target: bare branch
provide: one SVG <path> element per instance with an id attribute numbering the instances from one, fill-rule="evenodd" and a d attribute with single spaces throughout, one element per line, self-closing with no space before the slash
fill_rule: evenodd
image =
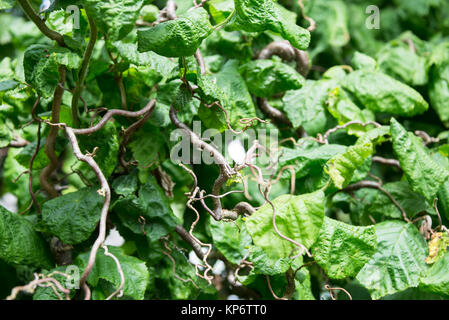
<path id="1" fill-rule="evenodd" d="M 45 152 L 50 161 L 49 165 L 45 167 L 42 171 L 40 175 L 40 182 L 44 190 L 48 193 L 51 198 L 55 198 L 59 196 L 53 185 L 49 180 L 50 175 L 57 169 L 59 163 L 58 158 L 55 151 L 55 144 L 59 129 L 59 128 L 55 126 L 51 126 L 48 136 L 46 141 Z M 60 108 L 62 103 L 62 99 L 64 91 L 63 87 L 65 82 L 66 74 L 66 68 L 63 66 L 59 66 L 58 70 L 59 74 L 59 84 L 62 84 L 56 87 L 53 97 L 52 110 L 51 123 L 58 123 L 60 116 Z"/>
<path id="2" fill-rule="evenodd" d="M 358 182 L 348 186 L 338 191 L 347 192 L 351 192 L 364 188 L 368 188 L 377 189 L 385 194 L 393 203 L 400 211 L 404 220 L 409 223 L 411 222 L 409 218 L 408 219 L 407 214 L 405 211 L 399 203 L 387 190 L 382 187 L 381 183 L 373 181 L 370 181 L 365 180 Z"/>
<path id="3" fill-rule="evenodd" d="M 268 103 L 268 99 L 266 98 L 261 98 L 257 97 L 257 103 L 259 107 L 260 110 L 267 116 L 274 121 L 278 123 L 281 123 L 291 127 L 293 126 L 292 124 L 285 114 L 283 113 L 278 109 L 273 107 Z"/>
<path id="4" fill-rule="evenodd" d="M 382 126 L 378 123 L 374 121 L 370 121 L 364 122 L 357 120 L 352 120 L 354 121 L 350 121 L 342 125 L 339 125 L 335 127 L 328 130 L 322 137 L 322 143 L 328 144 L 328 138 L 330 135 L 331 134 L 341 129 L 344 129 L 349 126 L 355 124 L 360 125 L 364 127 L 369 125 L 373 125 L 378 128 L 379 127 L 381 127 Z"/>
<path id="5" fill-rule="evenodd" d="M 113 254 L 109 252 L 107 246 L 103 244 L 102 247 L 104 250 L 104 254 L 109 257 L 113 259 L 116 264 L 118 272 L 119 272 L 121 282 L 119 287 L 110 295 L 105 300 L 109 300 L 116 296 L 119 298 L 123 296 L 123 290 L 125 283 L 125 277 L 121 266 L 119 261 Z"/>
<path id="6" fill-rule="evenodd" d="M 310 69 L 310 63 L 306 52 L 298 49 L 292 46 L 289 41 L 274 41 L 269 44 L 264 48 L 261 51 L 258 56 L 258 59 L 270 59 L 274 54 L 286 61 L 296 61 L 297 70 L 302 76 L 306 77 Z"/>
<path id="7" fill-rule="evenodd" d="M 69 127 L 65 127 L 66 133 L 72 146 L 73 152 L 76 158 L 81 161 L 86 162 L 92 169 L 95 173 L 100 183 L 101 188 L 99 192 L 105 199 L 101 211 L 99 229 L 99 234 L 91 250 L 88 262 L 80 281 L 80 286 L 83 287 L 93 267 L 99 247 L 103 245 L 106 235 L 106 223 L 111 197 L 109 185 L 104 175 L 96 162 L 91 155 L 87 154 L 87 155 L 82 154 L 79 148 L 78 142 L 75 135 L 75 130 Z"/>
<path id="8" fill-rule="evenodd" d="M 389 159 L 377 156 L 373 156 L 372 158 L 372 162 L 374 162 L 382 164 L 396 167 L 398 170 L 402 171 L 402 169 L 398 160 L 394 159 Z"/>
<path id="9" fill-rule="evenodd" d="M 194 56 L 200 68 L 201 74 L 204 75 L 206 74 L 206 65 L 203 57 L 201 52 L 199 48 L 198 48 L 195 53 Z"/>
<path id="10" fill-rule="evenodd" d="M 151 110 L 155 105 L 155 99 L 153 99 L 142 109 L 136 112 L 118 109 L 113 109 L 108 111 L 98 123 L 94 126 L 89 128 L 77 129 L 72 129 L 74 134 L 80 135 L 89 134 L 93 133 L 101 129 L 109 120 L 111 118 L 115 116 L 136 117 L 142 116 Z M 59 125 L 65 125 L 63 124 L 56 124 Z"/>
<path id="11" fill-rule="evenodd" d="M 44 275 L 35 274 L 35 279 L 26 285 L 22 286 L 18 286 L 13 288 L 10 295 L 5 300 L 14 300 L 20 292 L 25 292 L 31 294 L 33 294 L 38 287 L 47 287 L 52 285 L 56 287 L 60 291 L 64 293 L 66 297 L 66 300 L 70 300 L 69 293 L 70 295 L 70 290 L 63 287 L 59 281 L 54 278 L 50 276 L 45 277 Z M 58 296 L 62 299 L 62 298 L 53 286 L 54 293 Z"/>

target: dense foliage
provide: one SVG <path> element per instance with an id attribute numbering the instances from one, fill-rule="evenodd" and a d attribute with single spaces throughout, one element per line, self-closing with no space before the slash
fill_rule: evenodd
<path id="1" fill-rule="evenodd" d="M 449 223 L 449 2 L 445 0 L 108 0 L 0 0 L 0 195 L 0 299 L 227 299 L 231 294 L 246 299 L 438 299 L 449 298 Z M 181 163 L 175 159 L 186 136 L 188 148 Z M 221 140 L 230 133 L 233 142 Z"/>

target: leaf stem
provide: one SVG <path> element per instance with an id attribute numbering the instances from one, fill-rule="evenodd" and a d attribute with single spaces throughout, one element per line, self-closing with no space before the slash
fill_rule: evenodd
<path id="1" fill-rule="evenodd" d="M 234 15 L 236 10 L 235 11 L 235 7 L 228 17 L 220 23 L 213 27 L 215 31 L 220 29 L 226 25 L 231 19 Z"/>

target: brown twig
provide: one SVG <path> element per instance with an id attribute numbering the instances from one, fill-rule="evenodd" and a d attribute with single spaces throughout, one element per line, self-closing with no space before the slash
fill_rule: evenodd
<path id="1" fill-rule="evenodd" d="M 352 192 L 360 189 L 365 188 L 377 189 L 385 194 L 401 212 L 402 216 L 405 221 L 410 223 L 411 221 L 407 216 L 407 214 L 400 204 L 399 203 L 387 190 L 382 187 L 381 183 L 373 181 L 364 180 L 359 182 L 358 182 L 348 186 L 338 191 L 339 192 Z"/>
<path id="2" fill-rule="evenodd" d="M 66 133 L 72 146 L 73 152 L 75 156 L 79 161 L 86 162 L 92 169 L 95 173 L 100 183 L 101 188 L 99 193 L 105 198 L 101 211 L 99 229 L 99 234 L 91 250 L 88 262 L 80 281 L 80 286 L 83 287 L 93 267 L 99 247 L 103 245 L 106 235 L 106 223 L 111 197 L 109 185 L 103 173 L 92 156 L 88 154 L 82 154 L 79 148 L 78 142 L 75 135 L 75 130 L 69 127 L 65 127 Z"/>
<path id="3" fill-rule="evenodd" d="M 124 158 L 126 150 L 126 147 L 129 143 L 132 137 L 136 131 L 143 127 L 146 122 L 151 116 L 155 108 L 156 103 L 155 99 L 151 99 L 145 108 L 149 108 L 143 117 L 131 125 L 124 131 L 122 140 L 120 144 L 119 149 L 118 158 L 121 165 L 125 170 L 125 172 L 128 172 L 128 164 Z"/>
<path id="4" fill-rule="evenodd" d="M 102 247 L 104 250 L 104 255 L 105 255 L 113 259 L 115 263 L 120 276 L 120 286 L 110 295 L 105 300 L 109 300 L 116 296 L 119 298 L 123 296 L 123 290 L 125 283 L 125 277 L 121 265 L 119 261 L 113 254 L 109 252 L 107 246 L 103 244 Z"/>
<path id="5" fill-rule="evenodd" d="M 202 75 L 205 75 L 206 73 L 206 66 L 203 55 L 202 54 L 199 48 L 198 48 L 195 53 L 194 56 L 200 68 L 200 71 Z"/>
<path id="6" fill-rule="evenodd" d="M 59 281 L 54 278 L 50 276 L 46 276 L 35 274 L 35 279 L 29 283 L 23 286 L 18 286 L 13 288 L 10 295 L 5 300 L 14 300 L 20 292 L 25 292 L 31 294 L 33 294 L 38 287 L 47 287 L 49 283 L 54 286 L 60 291 L 64 293 L 66 297 L 66 300 L 70 300 L 70 290 L 63 287 Z M 61 299 L 63 299 L 56 290 L 52 287 L 56 295 Z"/>
<path id="7" fill-rule="evenodd" d="M 34 23 L 43 34 L 47 37 L 52 40 L 55 40 L 58 44 L 59 46 L 64 47 L 66 46 L 62 35 L 59 33 L 55 31 L 48 28 L 45 23 L 36 13 L 31 5 L 28 0 L 17 0 L 17 1 L 22 8 L 23 10 L 30 20 L 32 20 Z"/>
<path id="8" fill-rule="evenodd" d="M 398 160 L 394 159 L 389 159 L 377 156 L 373 156 L 372 158 L 372 162 L 378 163 L 390 166 L 394 166 L 395 167 L 399 170 L 402 171 L 402 169 Z"/>
<path id="9" fill-rule="evenodd" d="M 273 107 L 268 103 L 268 99 L 266 98 L 262 98 L 258 97 L 257 100 L 257 104 L 259 108 L 264 114 L 275 122 L 284 124 L 290 127 L 294 126 L 293 125 L 284 113 L 278 109 Z"/>
<path id="10" fill-rule="evenodd" d="M 306 52 L 293 47 L 289 41 L 276 41 L 272 42 L 262 49 L 258 56 L 258 59 L 270 59 L 274 54 L 286 61 L 296 61 L 297 70 L 302 76 L 306 77 L 310 69 L 310 63 Z"/>
<path id="11" fill-rule="evenodd" d="M 55 198 L 59 196 L 58 192 L 55 189 L 53 184 L 49 182 L 49 178 L 59 165 L 58 158 L 55 151 L 55 144 L 59 129 L 57 126 L 51 126 L 48 136 L 46 141 L 45 152 L 50 161 L 50 162 L 42 171 L 40 175 L 40 182 L 44 190 L 48 193 L 51 198 Z M 58 70 L 59 74 L 59 82 L 61 85 L 56 87 L 53 97 L 51 121 L 53 123 L 58 123 L 60 116 L 60 109 L 62 102 L 62 98 L 64 91 L 63 87 L 64 87 L 66 75 L 66 68 L 63 66 L 59 66 Z"/>
<path id="12" fill-rule="evenodd" d="M 328 144 L 328 137 L 333 133 L 341 129 L 344 129 L 349 126 L 355 124 L 360 125 L 364 127 L 369 125 L 373 125 L 378 128 L 382 126 L 378 123 L 374 121 L 370 121 L 364 122 L 357 120 L 353 120 L 341 125 L 339 125 L 326 131 L 324 135 L 322 137 L 321 143 Z"/>
<path id="13" fill-rule="evenodd" d="M 303 0 L 298 0 L 298 5 L 300 6 L 301 10 L 302 17 L 309 22 L 309 27 L 306 29 L 309 31 L 314 31 L 316 28 L 316 23 L 312 18 L 308 16 L 304 13 L 305 9 L 304 7 Z"/>
<path id="14" fill-rule="evenodd" d="M 335 295 L 334 291 L 337 290 L 343 291 L 349 298 L 351 300 L 352 300 L 352 296 L 350 294 L 346 289 L 339 287 L 330 287 L 330 286 L 326 284 L 324 287 L 325 289 L 329 291 L 332 300 L 336 300 L 338 298 Z"/>

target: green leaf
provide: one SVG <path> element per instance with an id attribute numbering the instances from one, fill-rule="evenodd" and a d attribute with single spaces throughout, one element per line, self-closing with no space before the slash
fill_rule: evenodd
<path id="1" fill-rule="evenodd" d="M 151 241 L 156 241 L 161 237 L 174 230 L 179 221 L 172 211 L 168 200 L 163 191 L 158 185 L 154 177 L 151 177 L 139 190 L 138 196 L 130 195 L 123 199 L 118 200 L 112 209 L 118 216 L 121 222 L 126 228 L 135 233 L 142 235 L 146 234 L 147 238 Z"/>
<path id="2" fill-rule="evenodd" d="M 325 130 L 327 121 L 324 105 L 330 91 L 336 84 L 334 81 L 322 80 L 317 81 L 307 80 L 302 88 L 298 90 L 287 91 L 282 99 L 283 109 L 295 128 L 302 126 L 309 135 L 314 135 Z"/>
<path id="3" fill-rule="evenodd" d="M 243 118 L 252 118 L 256 117 L 256 110 L 251 96 L 248 90 L 244 80 L 240 75 L 238 71 L 238 60 L 228 60 L 219 73 L 214 75 L 216 79 L 216 86 L 215 95 L 219 98 L 223 96 L 222 92 L 223 92 L 228 102 L 223 105 L 228 114 L 231 126 L 237 130 L 245 126 L 238 121 Z M 201 120 L 209 127 L 217 128 L 218 130 L 226 128 L 225 114 L 218 107 L 208 108 L 202 105 L 201 104 L 198 114 Z M 214 97 L 213 90 L 209 90 L 211 99 Z M 205 93 L 205 87 L 203 84 L 202 88 Z"/>
<path id="4" fill-rule="evenodd" d="M 4 81 L 1 81 L 0 84 L 0 92 L 8 91 L 13 89 L 17 87 L 20 84 L 16 81 L 12 80 L 8 80 Z"/>
<path id="5" fill-rule="evenodd" d="M 138 49 L 140 52 L 153 51 L 160 55 L 168 57 L 180 57 L 193 55 L 202 42 L 213 30 L 209 20 L 207 11 L 200 7 L 186 13 L 174 20 L 170 20 L 156 25 L 156 26 L 142 30 L 138 30 Z"/>
<path id="6" fill-rule="evenodd" d="M 356 51 L 351 61 L 351 63 L 354 67 L 355 69 L 376 70 L 377 68 L 377 64 L 376 60 L 369 56 L 360 52 Z"/>
<path id="7" fill-rule="evenodd" d="M 251 243 L 251 238 L 240 218 L 236 222 L 240 229 L 240 232 L 236 225 L 230 222 L 218 221 L 210 218 L 210 228 L 214 245 L 226 258 L 231 263 L 238 265 L 248 252 L 248 248 Z"/>
<path id="8" fill-rule="evenodd" d="M 12 213 L 4 208 L 3 206 L 0 206 L 0 258 L 8 263 L 29 265 L 46 268 L 50 268 L 52 264 L 48 248 L 46 244 L 39 234 L 34 229 L 32 224 L 25 218 L 17 214 Z"/>
<path id="9" fill-rule="evenodd" d="M 344 1 L 336 0 L 331 1 L 321 0 L 316 0 L 316 1 L 305 3 L 305 14 L 314 19 L 317 25 L 322 27 L 316 29 L 316 31 L 323 40 L 324 44 L 331 47 L 337 48 L 345 46 L 350 41 L 350 35 L 348 29 L 348 22 L 351 18 L 348 18 L 347 7 Z"/>
<path id="10" fill-rule="evenodd" d="M 121 57 L 126 61 L 130 63 L 134 64 L 138 66 L 145 66 L 152 70 L 154 70 L 158 73 L 165 78 L 172 76 L 173 70 L 178 65 L 170 59 L 163 56 L 159 55 L 152 51 L 148 52 L 138 52 L 137 48 L 137 44 L 133 43 L 126 43 L 121 41 L 117 41 L 113 43 L 113 44 L 116 49 Z"/>
<path id="11" fill-rule="evenodd" d="M 15 157 L 16 161 L 24 167 L 29 169 L 29 164 L 32 157 L 35 151 L 37 145 L 37 141 L 34 141 L 29 144 L 20 150 L 20 151 Z M 33 163 L 33 170 L 37 170 L 45 168 L 49 164 L 49 160 L 45 153 L 45 147 L 46 139 L 45 137 L 41 139 L 40 144 L 39 150 L 35 159 Z"/>
<path id="12" fill-rule="evenodd" d="M 100 196 L 95 188 L 84 188 L 74 192 L 69 193 L 45 202 L 42 208 L 42 218 L 45 225 L 51 233 L 57 236 L 64 244 L 77 244 L 89 238 L 99 222 L 104 198 Z"/>
<path id="13" fill-rule="evenodd" d="M 94 148 L 98 148 L 95 152 L 95 160 L 99 166 L 106 178 L 110 176 L 114 170 L 117 164 L 119 145 L 116 127 L 112 122 L 108 122 L 102 129 L 89 135 L 82 135 L 78 137 L 80 149 L 83 152 L 94 152 Z M 96 181 L 95 173 L 92 170 L 86 163 L 81 163 L 80 166 L 84 175 L 88 178 Z"/>
<path id="14" fill-rule="evenodd" d="M 432 54 L 429 72 L 429 96 L 432 108 L 436 111 L 441 121 L 447 126 L 449 123 L 449 111 L 446 104 L 449 98 L 449 56 L 448 52 L 449 48 L 449 43 L 445 42 L 436 48 Z"/>
<path id="15" fill-rule="evenodd" d="M 55 279 L 60 282 L 62 286 L 68 289 L 73 289 L 70 292 L 69 297 L 72 298 L 75 294 L 75 288 L 79 283 L 76 282 L 80 279 L 76 277 L 82 276 L 79 273 L 79 268 L 74 265 L 65 265 L 63 266 L 59 266 L 47 272 L 43 271 L 42 273 Z M 55 292 L 53 287 L 42 287 L 38 286 L 33 296 L 33 300 L 60 300 L 60 298 Z M 65 294 L 57 290 L 62 298 L 65 299 Z M 69 276 L 70 278 L 66 277 L 65 274 Z M 69 286 L 75 286 L 71 288 Z"/>
<path id="16" fill-rule="evenodd" d="M 449 176 L 449 171 L 443 168 L 434 161 L 425 150 L 420 139 L 413 134 L 406 131 L 399 122 L 392 118 L 390 128 L 393 141 L 393 148 L 395 153 L 398 158 L 405 175 L 410 184 L 412 190 L 424 196 L 428 201 L 432 201 L 443 183 Z"/>
<path id="17" fill-rule="evenodd" d="M 151 4 L 149 5 L 144 5 L 141 10 L 140 13 L 140 15 L 144 21 L 148 22 L 152 22 L 156 21 L 158 16 L 159 16 L 160 12 L 159 8 L 156 6 Z"/>
<path id="18" fill-rule="evenodd" d="M 253 60 L 241 66 L 239 70 L 246 82 L 250 92 L 259 97 L 270 97 L 278 93 L 290 90 L 300 89 L 303 85 L 305 81 L 303 77 L 293 68 L 288 65 L 278 61 L 272 60 Z"/>
<path id="19" fill-rule="evenodd" d="M 411 51 L 407 44 L 405 42 L 396 40 L 382 48 L 377 56 L 378 64 L 381 71 L 391 76 L 400 81 L 412 86 L 424 85 L 428 82 L 426 67 L 426 58 L 422 57 Z"/>
<path id="20" fill-rule="evenodd" d="M 414 225 L 399 221 L 386 221 L 375 225 L 378 242 L 376 251 L 369 262 L 364 266 L 357 276 L 358 281 L 369 290 L 372 298 L 376 299 L 413 287 L 417 287 L 419 283 L 420 275 L 426 268 L 425 259 L 427 255 L 427 248 L 425 240 Z"/>
<path id="21" fill-rule="evenodd" d="M 412 88 L 378 71 L 362 70 L 357 70 L 347 75 L 343 80 L 342 84 L 343 88 L 349 91 L 357 100 L 361 104 L 366 108 L 374 112 L 382 112 L 400 116 L 413 116 L 424 113 L 428 108 L 428 104 L 420 94 Z"/>
<path id="22" fill-rule="evenodd" d="M 426 202 L 424 197 L 419 194 L 412 191 L 407 181 L 397 181 L 395 182 L 385 183 L 382 187 L 393 196 L 393 198 L 397 201 L 407 214 L 408 218 L 412 218 L 421 212 L 430 211 L 430 207 Z M 363 210 L 368 214 L 372 215 L 376 221 L 387 218 L 398 219 L 402 219 L 402 214 L 398 207 L 397 207 L 385 193 L 379 190 L 371 190 L 371 192 L 375 194 L 374 198 L 369 200 Z"/>
<path id="23" fill-rule="evenodd" d="M 139 165 L 142 167 L 146 167 L 152 164 L 164 155 L 164 137 L 160 130 L 156 127 L 147 125 L 136 133 L 132 141 L 129 145 L 129 147 L 132 152 L 134 159 L 138 161 Z M 151 139 L 147 138 L 151 135 Z"/>
<path id="24" fill-rule="evenodd" d="M 232 12 L 234 8 L 234 1 L 232 0 L 211 0 L 205 3 L 209 12 L 212 18 L 216 24 L 218 24 L 224 21 Z"/>
<path id="25" fill-rule="evenodd" d="M 443 257 L 433 264 L 424 274 L 421 278 L 419 287 L 426 291 L 447 296 L 449 296 L 449 273 L 447 272 L 449 265 L 449 252 L 446 252 Z"/>
<path id="26" fill-rule="evenodd" d="M 275 275 L 284 273 L 290 268 L 293 261 L 290 257 L 286 257 L 280 258 L 276 260 L 271 258 L 265 251 L 265 250 L 257 246 L 251 246 L 249 249 L 248 261 L 252 261 L 254 268 L 253 272 L 256 274 L 271 275 Z"/>
<path id="27" fill-rule="evenodd" d="M 349 96 L 344 90 L 339 87 L 335 87 L 329 94 L 329 96 L 326 102 L 327 106 L 330 113 L 335 119 L 337 119 L 339 126 L 351 121 L 357 120 L 365 123 L 369 121 L 375 121 L 375 116 L 373 112 L 367 109 L 362 110 L 351 100 Z M 358 125 L 359 124 L 352 124 L 346 128 L 349 134 L 354 134 L 360 136 L 368 130 L 370 129 L 370 127 Z"/>
<path id="28" fill-rule="evenodd" d="M 3 148 L 8 146 L 13 139 L 13 133 L 12 131 L 7 124 L 8 122 L 8 120 L 3 120 L 3 118 L 0 118 L 0 148 Z"/>
<path id="29" fill-rule="evenodd" d="M 116 257 L 119 261 L 125 277 L 125 282 L 123 290 L 125 297 L 143 301 L 145 292 L 149 282 L 149 271 L 144 262 L 135 257 L 126 255 L 121 248 L 109 246 L 108 251 Z M 94 287 L 98 285 L 100 278 L 107 281 L 114 285 L 113 291 L 121 285 L 121 279 L 115 262 L 111 257 L 104 255 L 104 249 L 100 248 L 97 254 L 96 260 L 91 272 L 87 278 L 87 282 Z M 78 256 L 75 262 L 78 265 L 82 268 L 86 267 L 89 256 L 89 251 Z"/>
<path id="30" fill-rule="evenodd" d="M 111 0 L 107 1 L 89 0 L 82 0 L 87 13 L 95 22 L 99 30 L 106 34 L 111 41 L 120 40 L 133 30 L 141 8 L 142 8 L 144 1 L 142 0 Z"/>
<path id="31" fill-rule="evenodd" d="M 374 226 L 362 227 L 354 226 L 326 217 L 325 218 L 319 236 L 312 248 L 312 254 L 315 260 L 324 270 L 329 277 L 333 279 L 341 279 L 357 275 L 360 270 L 371 258 L 375 251 L 377 243 L 376 232 Z"/>
<path id="32" fill-rule="evenodd" d="M 310 32 L 292 22 L 285 9 L 283 11 L 277 3 L 271 0 L 234 0 L 235 8 L 235 18 L 233 27 L 242 30 L 250 32 L 261 32 L 267 30 L 279 33 L 283 38 L 289 41 L 295 47 L 304 51 L 309 46 L 310 38 Z"/>
<path id="33" fill-rule="evenodd" d="M 295 168 L 296 178 L 301 178 L 310 175 L 315 175 L 319 174 L 323 171 L 323 167 L 329 159 L 346 151 L 346 147 L 345 146 L 334 144 L 328 144 L 324 145 L 316 143 L 306 144 L 304 140 L 300 140 L 297 142 L 301 145 L 293 149 L 285 147 L 281 149 L 282 153 L 279 159 L 279 165 L 281 168 L 291 164 Z M 286 175 L 289 171 L 287 169 L 285 173 Z"/>
<path id="34" fill-rule="evenodd" d="M 59 80 L 58 66 L 63 65 L 70 69 L 78 69 L 81 63 L 81 58 L 76 54 L 65 48 L 55 47 L 48 45 L 34 44 L 27 48 L 24 55 L 23 65 L 26 82 L 30 84 L 41 94 L 43 98 L 48 98 L 52 96 Z"/>
<path id="35" fill-rule="evenodd" d="M 302 244 L 308 248 L 315 242 L 322 224 L 324 216 L 324 201 L 325 199 L 323 191 L 320 190 L 313 193 L 296 196 L 292 195 L 282 195 L 273 200 L 272 202 L 276 210 L 276 225 L 280 233 Z M 254 244 L 264 249 L 270 258 L 275 259 L 289 257 L 296 246 L 290 242 L 281 238 L 276 232 L 272 222 L 273 210 L 270 204 L 266 204 L 246 219 L 246 226 L 253 240 Z"/>
<path id="36" fill-rule="evenodd" d="M 373 146 L 371 142 L 364 142 L 366 143 L 354 145 L 349 147 L 345 152 L 334 157 L 327 162 L 328 172 L 335 186 L 339 189 L 341 189 L 349 184 L 355 172 L 358 168 L 362 166 L 365 161 L 373 152 Z"/>
<path id="37" fill-rule="evenodd" d="M 117 194 L 125 196 L 125 197 L 130 195 L 136 192 L 138 187 L 138 178 L 136 173 L 135 171 L 131 173 L 126 175 L 122 175 L 116 178 L 112 183 L 112 187 L 115 192 Z"/>

